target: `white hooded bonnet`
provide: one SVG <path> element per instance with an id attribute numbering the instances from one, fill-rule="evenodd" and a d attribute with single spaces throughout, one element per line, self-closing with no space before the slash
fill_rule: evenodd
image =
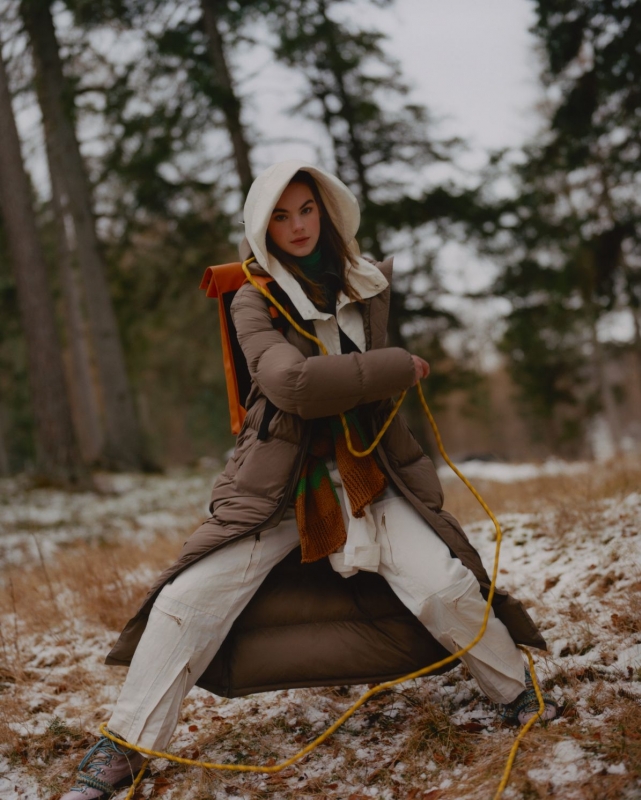
<path id="1" fill-rule="evenodd" d="M 274 164 L 259 175 L 254 181 L 249 191 L 244 208 L 245 239 L 241 243 L 239 250 L 243 262 L 253 254 L 257 262 L 286 292 L 304 318 L 308 319 L 318 315 L 316 310 L 296 280 L 267 250 L 266 241 L 267 228 L 276 203 L 294 175 L 299 171 L 309 172 L 315 180 L 327 211 L 346 244 L 357 254 L 358 248 L 354 239 L 360 223 L 360 210 L 356 198 L 347 186 L 336 177 L 318 167 L 297 159 L 292 159 Z M 377 294 L 388 286 L 387 282 L 382 273 L 365 260 L 358 257 L 356 266 L 349 269 L 346 278 L 363 299 Z"/>

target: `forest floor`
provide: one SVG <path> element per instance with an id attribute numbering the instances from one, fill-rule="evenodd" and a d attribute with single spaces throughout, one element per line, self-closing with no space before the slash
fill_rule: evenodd
<path id="1" fill-rule="evenodd" d="M 108 718 L 125 671 L 103 666 L 105 654 L 159 569 L 171 562 L 186 535 L 204 518 L 212 476 L 204 470 L 157 476 L 101 476 L 103 493 L 73 493 L 31 488 L 21 479 L 0 481 L 0 797 L 4 800 L 56 798 L 68 787 L 81 755 L 95 740 L 99 723 Z M 611 464 L 520 466 L 469 464 L 473 480 L 501 522 L 504 535 L 499 572 L 501 585 L 522 598 L 548 641 L 548 654 L 535 653 L 538 678 L 563 708 L 558 720 L 532 728 L 519 750 L 505 799 L 624 800 L 641 797 L 641 460 L 630 458 Z M 372 699 L 331 738 L 297 765 L 271 776 L 208 772 L 157 760 L 136 797 L 170 800 L 217 798 L 319 798 L 403 800 L 485 800 L 494 797 L 516 731 L 500 723 L 495 709 L 481 694 L 463 666 L 444 675 L 407 682 Z M 285 690 L 228 701 L 196 689 L 188 696 L 171 749 L 176 754 L 230 763 L 274 763 L 298 751 L 334 721 L 367 687 Z M 466 489 L 444 473 L 447 507 L 461 519 L 489 568 L 495 552 L 494 528 Z"/>

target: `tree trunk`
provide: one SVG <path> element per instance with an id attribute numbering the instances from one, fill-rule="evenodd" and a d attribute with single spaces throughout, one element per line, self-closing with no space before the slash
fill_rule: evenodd
<path id="1" fill-rule="evenodd" d="M 26 339 L 28 370 L 35 424 L 37 465 L 40 475 L 49 481 L 65 484 L 82 482 L 86 476 L 75 442 L 71 413 L 65 383 L 61 351 L 56 328 L 52 295 L 48 283 L 47 268 L 40 245 L 31 199 L 29 182 L 23 164 L 4 62 L 0 56 L 0 207 L 3 215 L 15 276 L 19 308 Z"/>
<path id="2" fill-rule="evenodd" d="M 0 477 L 7 477 L 10 473 L 9 452 L 6 440 L 5 412 L 3 404 L 0 401 Z"/>
<path id="3" fill-rule="evenodd" d="M 117 469 L 139 469 L 143 464 L 142 441 L 126 369 L 124 355 L 106 277 L 106 269 L 96 234 L 90 188 L 73 126 L 73 97 L 71 85 L 64 76 L 48 0 L 22 0 L 21 11 L 32 47 L 36 72 L 36 86 L 47 139 L 60 176 L 64 182 L 64 193 L 67 197 L 77 239 L 77 251 L 83 280 L 88 319 L 97 366 L 105 420 L 105 443 L 103 458 L 107 466 Z"/>
<path id="4" fill-rule="evenodd" d="M 382 260 L 383 254 L 377 222 L 373 213 L 373 202 L 371 196 L 372 189 L 367 174 L 367 168 L 365 162 L 365 149 L 358 133 L 355 111 L 353 105 L 352 98 L 347 88 L 344 75 L 339 65 L 343 60 L 334 34 L 334 24 L 328 16 L 325 1 L 321 0 L 319 4 L 319 11 L 328 24 L 328 29 L 332 33 L 328 36 L 327 43 L 331 58 L 331 68 L 336 85 L 337 94 L 340 100 L 341 106 L 340 114 L 336 115 L 347 124 L 348 136 L 347 147 L 357 179 L 360 197 L 363 207 L 366 226 L 366 235 L 370 238 L 372 254 L 377 260 Z M 328 126 L 328 131 L 331 137 L 332 133 Z"/>
<path id="5" fill-rule="evenodd" d="M 635 358 L 637 382 L 639 391 L 641 392 L 641 310 L 635 292 L 630 268 L 624 253 L 621 253 L 621 262 L 627 286 L 628 300 L 628 306 L 632 317 L 633 327 L 633 349 Z M 638 409 L 637 417 L 640 418 L 641 409 Z"/>
<path id="6" fill-rule="evenodd" d="M 594 374 L 604 415 L 611 438 L 614 455 L 620 454 L 622 441 L 622 432 L 617 405 L 607 375 L 605 367 L 605 359 L 602 346 L 598 339 L 596 325 L 596 314 L 591 325 L 592 361 Z"/>
<path id="7" fill-rule="evenodd" d="M 634 336 L 633 345 L 635 355 L 637 382 L 639 391 L 641 391 L 641 306 L 633 278 L 633 274 L 628 261 L 625 250 L 622 245 L 619 256 L 619 260 L 626 286 L 628 298 L 628 307 L 632 316 Z M 612 197 L 612 187 L 614 182 L 606 165 L 601 163 L 600 168 L 602 188 L 601 196 L 603 205 L 607 208 L 612 226 L 618 225 L 618 221 Z"/>
<path id="8" fill-rule="evenodd" d="M 638 388 L 641 390 L 641 315 L 638 309 L 631 307 L 630 309 L 632 316 L 634 332 L 634 351 L 636 358 Z M 641 408 L 637 410 L 641 413 Z"/>
<path id="9" fill-rule="evenodd" d="M 64 316 L 69 354 L 69 385 L 74 425 L 83 460 L 88 464 L 96 464 L 99 460 L 103 445 L 99 406 L 91 372 L 91 360 L 82 308 L 81 294 L 74 266 L 75 242 L 73 219 L 68 210 L 68 202 L 63 190 L 61 177 L 58 173 L 59 166 L 47 145 L 47 150 L 52 186 L 52 195 L 58 242 L 58 260 L 64 307 Z"/>
<path id="10" fill-rule="evenodd" d="M 222 99 L 222 107 L 233 148 L 235 161 L 243 195 L 247 195 L 253 179 L 249 155 L 250 150 L 240 117 L 241 107 L 228 66 L 225 51 L 225 47 L 219 27 L 219 0 L 201 0 L 204 27 L 209 43 L 209 49 L 216 76 L 217 83 Z"/>

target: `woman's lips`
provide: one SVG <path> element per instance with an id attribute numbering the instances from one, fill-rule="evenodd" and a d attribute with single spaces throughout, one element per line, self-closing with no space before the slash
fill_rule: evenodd
<path id="1" fill-rule="evenodd" d="M 306 243 L 309 239 L 311 237 L 302 237 L 297 239 L 291 240 L 291 244 L 297 245 L 301 245 Z"/>

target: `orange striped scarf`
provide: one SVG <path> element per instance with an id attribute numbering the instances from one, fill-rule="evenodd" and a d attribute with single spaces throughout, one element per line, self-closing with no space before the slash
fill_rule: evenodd
<path id="1" fill-rule="evenodd" d="M 301 544 L 303 564 L 316 561 L 336 551 L 346 542 L 347 536 L 339 499 L 327 468 L 326 459 L 335 455 L 342 482 L 348 496 L 353 516 L 363 518 L 365 507 L 387 487 L 387 479 L 379 468 L 373 455 L 360 458 L 353 456 L 349 451 L 340 418 L 334 417 L 324 422 L 313 439 L 295 492 L 295 509 Z M 352 443 L 357 450 L 365 449 L 366 445 L 356 414 L 352 412 L 346 415 Z"/>

